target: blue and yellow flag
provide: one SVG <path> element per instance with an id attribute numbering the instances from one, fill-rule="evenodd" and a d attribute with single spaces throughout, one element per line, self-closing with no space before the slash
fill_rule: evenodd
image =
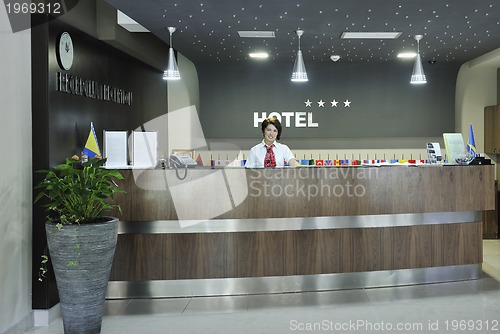
<path id="1" fill-rule="evenodd" d="M 473 131 L 472 124 L 470 124 L 469 136 L 468 140 L 467 149 L 467 153 L 472 156 L 475 157 L 476 157 L 477 153 L 476 152 L 476 148 L 474 136 Z"/>
<path id="2" fill-rule="evenodd" d="M 91 122 L 91 127 L 85 147 L 82 153 L 86 155 L 90 158 L 93 158 L 97 156 L 101 156 L 101 154 L 98 143 L 93 124 L 93 122 Z"/>

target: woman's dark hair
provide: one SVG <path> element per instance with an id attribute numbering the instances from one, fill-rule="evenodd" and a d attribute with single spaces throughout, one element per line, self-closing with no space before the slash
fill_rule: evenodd
<path id="1" fill-rule="evenodd" d="M 282 127 L 280 121 L 275 117 L 271 117 L 273 118 L 267 118 L 263 121 L 261 126 L 263 135 L 264 135 L 264 132 L 268 125 L 271 124 L 275 126 L 278 131 L 278 133 L 276 139 L 279 140 L 282 131 Z"/>

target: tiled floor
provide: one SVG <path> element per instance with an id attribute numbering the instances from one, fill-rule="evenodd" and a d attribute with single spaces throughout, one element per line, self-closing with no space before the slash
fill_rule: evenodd
<path id="1" fill-rule="evenodd" d="M 483 276 L 480 280 L 402 287 L 348 290 L 327 292 L 225 297 L 187 298 L 144 300 L 137 299 L 107 301 L 102 334 L 143 333 L 147 334 L 162 333 L 218 333 L 321 333 L 479 333 L 500 333 L 500 240 L 484 240 L 484 251 Z M 29 334 L 63 333 L 62 320 L 56 319 L 50 326 L 31 330 Z"/>

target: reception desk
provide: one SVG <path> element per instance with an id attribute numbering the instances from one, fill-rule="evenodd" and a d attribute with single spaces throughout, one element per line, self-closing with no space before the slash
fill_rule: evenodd
<path id="1" fill-rule="evenodd" d="M 122 170 L 125 179 L 119 185 L 128 193 L 117 196 L 122 212 L 117 247 L 108 290 L 108 298 L 143 297 L 168 297 L 310 291 L 429 283 L 480 278 L 482 254 L 482 233 L 481 212 L 495 208 L 494 166 L 422 166 L 362 167 L 312 167 L 273 169 L 226 168 L 222 169 L 196 168 L 184 170 Z"/>

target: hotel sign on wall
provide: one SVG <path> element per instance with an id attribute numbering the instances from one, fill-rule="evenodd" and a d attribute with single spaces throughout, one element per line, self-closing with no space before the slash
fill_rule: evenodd
<path id="1" fill-rule="evenodd" d="M 130 92 L 91 80 L 86 79 L 73 75 L 67 73 L 57 72 L 57 91 L 99 100 L 108 101 L 120 104 L 131 105 L 132 103 L 132 92 Z M 68 32 L 63 32 L 59 37 L 56 50 L 56 55 L 60 68 L 65 71 L 69 71 L 73 65 L 75 52 L 72 38 L 71 37 Z"/>
<path id="2" fill-rule="evenodd" d="M 334 99 L 328 102 L 321 99 L 315 103 L 308 98 L 304 103 L 306 109 L 311 108 L 311 111 L 295 111 L 297 112 L 288 111 L 276 112 L 278 111 L 266 112 L 265 111 L 259 112 L 254 112 L 254 127 L 259 127 L 262 122 L 267 118 L 276 117 L 284 127 L 306 128 L 316 128 L 320 125 L 312 119 L 314 116 L 312 110 L 314 106 L 319 109 L 323 108 L 324 110 L 329 109 L 335 110 L 341 108 L 350 108 L 352 102 L 347 99 L 343 102 L 338 101 Z"/>
<path id="3" fill-rule="evenodd" d="M 99 100 L 108 101 L 120 104 L 128 105 L 132 105 L 132 92 L 130 92 L 110 86 L 105 84 L 101 84 L 95 81 L 85 79 L 65 73 L 57 72 L 57 91 Z"/>

